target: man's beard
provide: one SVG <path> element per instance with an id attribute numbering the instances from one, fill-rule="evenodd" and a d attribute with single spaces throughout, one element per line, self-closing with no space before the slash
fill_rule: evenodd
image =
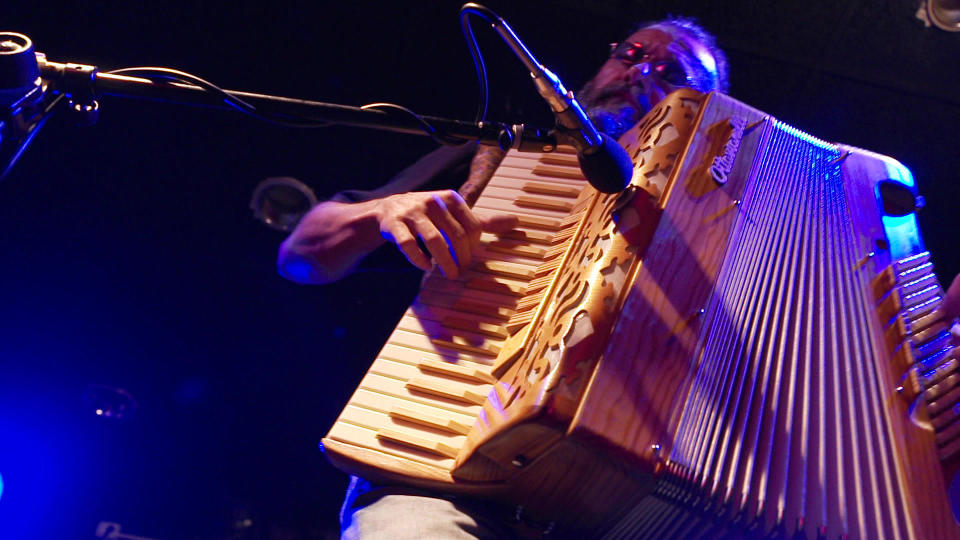
<path id="1" fill-rule="evenodd" d="M 616 139 L 632 127 L 647 111 L 639 109 L 636 105 L 627 101 L 624 96 L 631 91 L 630 85 L 624 84 L 599 88 L 595 86 L 591 79 L 584 87 L 577 96 L 587 116 L 591 119 L 598 130 Z"/>

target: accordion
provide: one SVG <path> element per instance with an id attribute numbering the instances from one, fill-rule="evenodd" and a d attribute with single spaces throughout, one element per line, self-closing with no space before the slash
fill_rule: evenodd
<path id="1" fill-rule="evenodd" d="M 323 442 L 326 454 L 339 468 L 372 480 L 493 498 L 521 505 L 529 514 L 590 535 L 605 531 L 626 537 L 745 535 L 798 538 L 960 538 L 950 496 L 960 442 L 960 375 L 948 321 L 941 311 L 943 293 L 924 250 L 915 215 L 920 200 L 909 170 L 889 157 L 820 140 L 722 94 L 679 90 L 660 103 L 619 140 L 634 160 L 634 179 L 620 194 L 599 194 L 583 180 L 571 149 L 536 155 L 510 152 L 474 204 L 474 212 L 510 212 L 520 217 L 518 229 L 502 235 L 484 234 L 478 263 L 456 281 L 432 272 Z"/>

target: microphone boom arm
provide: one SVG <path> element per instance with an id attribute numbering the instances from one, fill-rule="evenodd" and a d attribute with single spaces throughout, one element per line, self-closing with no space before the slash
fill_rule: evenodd
<path id="1" fill-rule="evenodd" d="M 226 109 L 231 108 L 223 98 L 197 85 L 179 82 L 155 81 L 148 78 L 101 72 L 96 67 L 79 64 L 53 62 L 38 54 L 42 78 L 51 82 L 54 89 L 69 94 L 85 94 L 91 91 L 96 94 L 145 99 Z M 225 93 L 255 106 L 258 112 L 281 118 L 326 122 L 334 124 L 377 129 L 402 133 L 424 135 L 422 124 L 410 116 L 395 114 L 388 111 L 225 89 Z M 514 141 L 518 134 L 524 136 L 520 151 L 553 151 L 557 140 L 545 130 L 495 122 L 483 122 L 475 123 L 430 116 L 421 116 L 440 136 L 465 142 L 475 140 L 482 144 L 498 146 L 518 146 Z"/>

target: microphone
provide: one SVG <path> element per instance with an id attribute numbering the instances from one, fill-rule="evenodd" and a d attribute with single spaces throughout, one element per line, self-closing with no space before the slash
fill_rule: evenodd
<path id="1" fill-rule="evenodd" d="M 557 124 L 557 133 L 565 138 L 576 148 L 579 164 L 584 175 L 594 188 L 605 193 L 616 193 L 625 189 L 632 179 L 633 169 L 632 161 L 626 151 L 611 137 L 598 131 L 575 98 L 572 91 L 567 91 L 556 75 L 539 63 L 504 20 L 485 7 L 471 3 L 463 7 L 480 11 L 528 69 L 538 92 L 547 102 L 554 114 Z"/>

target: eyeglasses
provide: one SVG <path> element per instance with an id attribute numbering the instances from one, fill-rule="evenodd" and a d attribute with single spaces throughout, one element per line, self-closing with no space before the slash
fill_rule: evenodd
<path id="1" fill-rule="evenodd" d="M 689 84 L 690 78 L 681 64 L 675 60 L 649 62 L 650 53 L 646 51 L 643 43 L 635 42 L 610 43 L 610 58 L 618 59 L 628 65 L 648 64 L 649 68 L 644 74 L 655 74 L 662 80 L 674 86 L 685 86 Z"/>

